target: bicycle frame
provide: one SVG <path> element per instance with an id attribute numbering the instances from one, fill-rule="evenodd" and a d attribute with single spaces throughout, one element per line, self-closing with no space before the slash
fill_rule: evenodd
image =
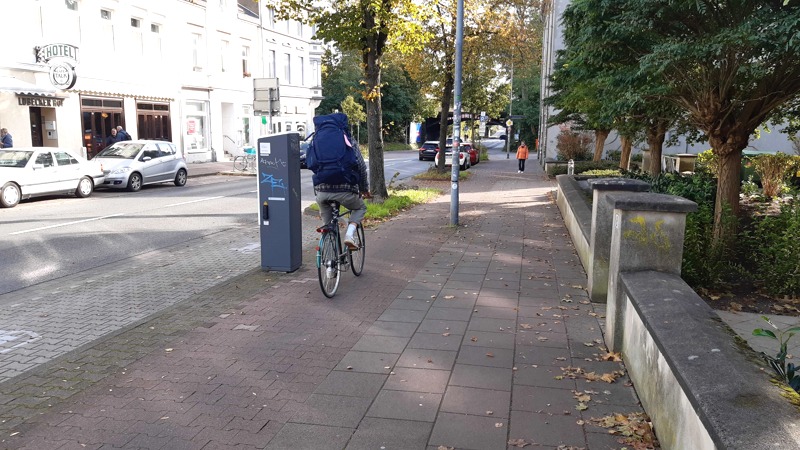
<path id="1" fill-rule="evenodd" d="M 340 203 L 331 201 L 333 208 L 331 221 L 316 230 L 322 234 L 317 247 L 316 262 L 320 285 L 324 295 L 329 298 L 333 297 L 338 289 L 341 274 L 351 269 L 355 276 L 360 276 L 363 270 L 364 258 L 364 231 L 360 223 L 357 227 L 357 244 L 358 248 L 353 250 L 343 245 L 339 225 L 339 218 L 352 214 L 350 209 L 340 213 Z"/>

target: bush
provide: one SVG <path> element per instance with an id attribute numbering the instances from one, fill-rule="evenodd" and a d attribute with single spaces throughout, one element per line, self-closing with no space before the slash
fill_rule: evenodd
<path id="1" fill-rule="evenodd" d="M 614 150 L 612 151 L 608 151 L 606 154 L 606 159 L 609 160 L 616 161 L 620 161 L 621 159 L 621 150 Z"/>
<path id="2" fill-rule="evenodd" d="M 618 162 L 608 161 L 601 161 L 597 162 L 591 161 L 575 161 L 574 174 L 583 174 L 588 171 L 597 170 L 612 170 L 618 168 Z M 567 164 L 549 164 L 547 172 L 549 176 L 554 176 L 563 174 L 567 174 L 568 170 Z"/>
<path id="3" fill-rule="evenodd" d="M 591 160 L 593 156 L 592 148 L 593 138 L 589 133 L 570 131 L 561 131 L 557 138 L 557 159 L 563 161 L 567 161 L 571 159 L 575 161 L 582 161 Z"/>
<path id="4" fill-rule="evenodd" d="M 773 216 L 762 216 L 756 219 L 751 232 L 744 235 L 750 239 L 751 251 L 755 265 L 755 271 L 758 279 L 762 280 L 767 291 L 774 295 L 800 295 L 800 235 L 800 204 L 796 200 L 790 203 L 782 205 L 780 214 Z"/>
<path id="5" fill-rule="evenodd" d="M 595 169 L 593 170 L 589 170 L 581 173 L 581 175 L 588 175 L 606 177 L 620 177 L 622 172 L 618 169 Z"/>
<path id="6" fill-rule="evenodd" d="M 752 162 L 755 172 L 760 176 L 764 195 L 768 198 L 777 197 L 783 193 L 783 189 L 798 163 L 797 157 L 780 153 L 774 154 L 762 154 L 749 158 Z"/>

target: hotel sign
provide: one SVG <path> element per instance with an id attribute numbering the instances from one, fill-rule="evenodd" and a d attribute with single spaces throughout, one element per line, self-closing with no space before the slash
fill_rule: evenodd
<path id="1" fill-rule="evenodd" d="M 18 104 L 21 106 L 50 107 L 58 107 L 63 106 L 63 99 L 61 98 L 34 97 L 28 96 L 18 96 Z"/>
<path id="2" fill-rule="evenodd" d="M 78 47 L 68 44 L 50 44 L 43 46 L 34 48 L 36 57 L 36 62 L 50 65 L 50 81 L 56 88 L 63 89 L 70 89 L 75 85 L 76 79 L 75 67 L 78 62 Z"/>

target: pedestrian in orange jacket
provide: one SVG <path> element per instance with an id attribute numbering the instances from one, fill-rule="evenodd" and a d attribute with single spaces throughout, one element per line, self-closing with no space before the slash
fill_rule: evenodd
<path id="1" fill-rule="evenodd" d="M 518 160 L 518 173 L 523 173 L 525 168 L 525 162 L 528 158 L 529 152 L 528 148 L 524 141 L 521 141 L 520 147 L 518 147 L 516 156 Z"/>

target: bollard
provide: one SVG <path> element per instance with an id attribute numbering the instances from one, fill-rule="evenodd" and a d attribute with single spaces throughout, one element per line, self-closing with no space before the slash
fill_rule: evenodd
<path id="1" fill-rule="evenodd" d="M 567 174 L 570 175 L 574 175 L 574 170 L 575 164 L 573 159 L 570 159 L 568 162 L 568 170 Z"/>
<path id="2" fill-rule="evenodd" d="M 590 248 L 587 268 L 588 278 L 587 288 L 592 302 L 605 303 L 607 299 L 609 258 L 612 230 L 613 209 L 607 200 L 607 195 L 628 192 L 644 192 L 649 190 L 650 185 L 644 181 L 620 177 L 615 178 L 600 178 L 587 180 L 593 191 L 591 230 L 589 244 Z"/>
<path id="3" fill-rule="evenodd" d="M 608 195 L 607 200 L 613 207 L 613 224 L 610 251 L 605 340 L 610 352 L 619 352 L 622 348 L 624 324 L 625 297 L 619 279 L 620 273 L 653 270 L 680 275 L 685 228 L 686 214 L 697 210 L 697 204 L 682 197 L 652 193 L 625 193 Z"/>

